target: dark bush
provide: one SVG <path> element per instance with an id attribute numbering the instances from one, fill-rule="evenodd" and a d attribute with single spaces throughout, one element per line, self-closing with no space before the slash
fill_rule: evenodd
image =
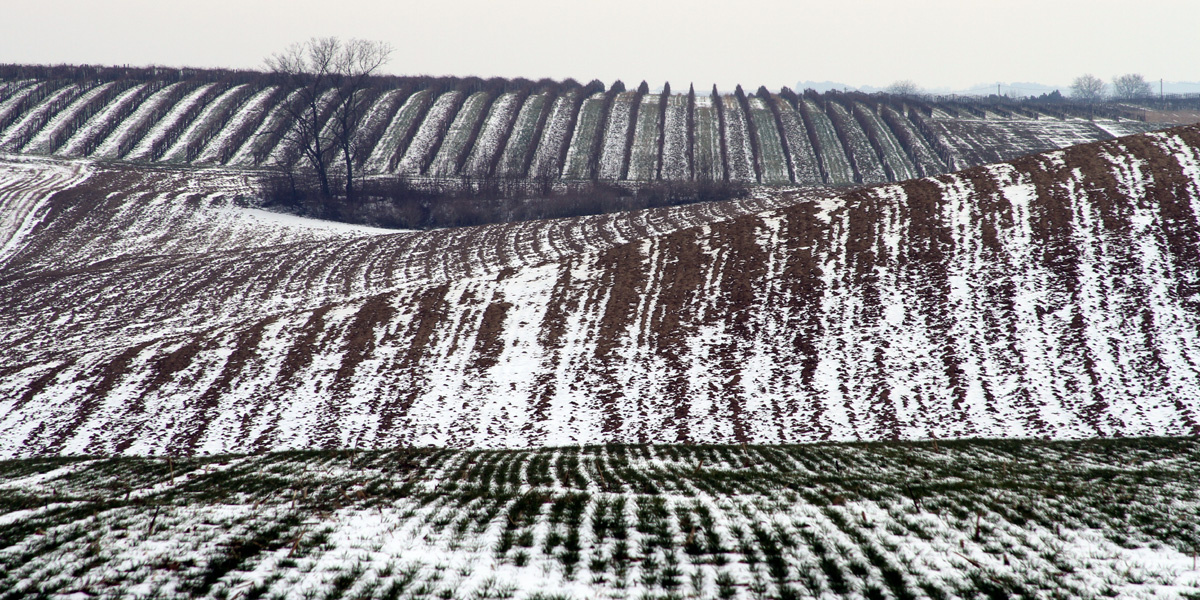
<path id="1" fill-rule="evenodd" d="M 442 181 L 422 180 L 419 184 L 397 177 L 368 179 L 363 182 L 354 201 L 321 196 L 316 178 L 294 173 L 280 173 L 268 181 L 263 190 L 263 206 L 303 216 L 398 229 L 424 229 L 583 216 L 723 200 L 745 197 L 749 191 L 746 186 L 719 182 L 665 182 L 626 187 L 615 183 L 591 182 L 555 187 L 549 180 L 532 182 L 498 179 L 477 180 L 449 179 Z"/>

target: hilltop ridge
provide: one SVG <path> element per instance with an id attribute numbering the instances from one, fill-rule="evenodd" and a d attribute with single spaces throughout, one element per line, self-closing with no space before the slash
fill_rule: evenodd
<path id="1" fill-rule="evenodd" d="M 367 109 L 355 165 L 366 175 L 423 181 L 494 180 L 555 182 L 604 181 L 637 184 L 658 181 L 724 181 L 732 183 L 839 187 L 910 179 L 1013 158 L 1035 152 L 1164 128 L 1179 119 L 1162 122 L 1142 108 L 1119 104 L 1034 103 L 995 98 L 975 101 L 872 94 L 758 89 L 752 93 L 641 93 L 615 84 L 468 78 L 380 77 L 364 93 Z M 295 94 L 270 74 L 245 71 L 0 65 L 0 151 L 47 156 L 91 158 L 139 163 L 203 165 L 245 168 L 286 167 L 295 160 L 282 142 L 290 126 L 282 108 Z"/>

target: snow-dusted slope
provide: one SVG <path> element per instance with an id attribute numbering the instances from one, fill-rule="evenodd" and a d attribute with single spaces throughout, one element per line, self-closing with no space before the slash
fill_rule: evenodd
<path id="1" fill-rule="evenodd" d="M 252 183 L 236 173 L 193 175 L 104 169 L 54 195 L 0 273 L 0 452 L 6 455 L 93 452 L 223 451 L 238 448 L 363 447 L 414 444 L 485 447 L 630 441 L 752 442 L 981 436 L 1062 437 L 1200 433 L 1200 128 L 1190 127 L 1058 151 L 955 174 L 862 190 L 837 198 L 784 193 L 761 201 L 421 233 L 399 233 L 310 227 L 235 207 Z M 27 172 L 6 167 L 2 193 L 30 184 Z"/>
<path id="2" fill-rule="evenodd" d="M 671 95 L 663 106 L 657 94 L 648 94 L 635 106 L 636 92 L 613 93 L 571 82 L 480 82 L 401 78 L 367 91 L 373 99 L 362 139 L 361 176 L 374 177 L 440 178 L 444 181 L 493 177 L 566 183 L 597 179 L 637 187 L 651 181 L 729 181 L 752 184 L 846 187 L 894 181 L 1011 159 L 1028 154 L 1188 123 L 1187 115 L 1115 103 L 1093 106 L 986 99 L 933 102 L 897 96 L 813 92 L 801 98 L 786 90 L 778 97 L 750 95 L 745 103 L 730 96 L 697 98 L 694 107 L 686 95 Z M 198 72 L 180 80 L 181 73 L 104 81 L 88 77 L 0 80 L 0 151 L 138 162 L 242 167 L 269 167 L 293 160 L 281 139 L 292 127 L 283 109 L 291 92 L 264 78 Z"/>

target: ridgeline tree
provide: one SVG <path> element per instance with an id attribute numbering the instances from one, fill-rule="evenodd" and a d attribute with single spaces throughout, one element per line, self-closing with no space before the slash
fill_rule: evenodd
<path id="1" fill-rule="evenodd" d="M 345 165 L 345 194 L 348 200 L 354 196 L 354 167 L 363 149 L 360 140 L 360 127 L 369 107 L 371 76 L 389 60 L 393 48 L 384 42 L 352 39 L 345 42 L 336 37 L 315 37 L 305 42 L 296 44 L 266 60 L 267 68 L 293 90 L 291 99 L 282 106 L 289 118 L 283 126 L 288 128 L 283 140 L 289 153 L 303 159 L 316 175 L 323 196 L 331 197 L 331 168 L 340 156 Z"/>
<path id="2" fill-rule="evenodd" d="M 889 94 L 904 96 L 915 96 L 921 93 L 920 87 L 913 80 L 898 80 L 889 85 L 885 90 Z"/>
<path id="3" fill-rule="evenodd" d="M 1131 73 L 1114 77 L 1112 83 L 1112 96 L 1117 99 L 1135 99 L 1148 97 L 1152 95 L 1152 89 L 1150 85 L 1141 74 L 1133 74 Z"/>
<path id="4" fill-rule="evenodd" d="M 1103 81 L 1096 77 L 1090 74 L 1078 76 L 1071 85 L 1071 96 L 1077 100 L 1088 102 L 1097 102 L 1103 99 L 1105 94 L 1105 85 Z"/>

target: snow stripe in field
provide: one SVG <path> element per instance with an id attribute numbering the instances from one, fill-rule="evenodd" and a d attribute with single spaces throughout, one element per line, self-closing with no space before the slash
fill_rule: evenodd
<path id="1" fill-rule="evenodd" d="M 489 176 L 489 169 L 497 152 L 501 151 L 499 144 L 507 129 L 513 121 L 513 113 L 519 108 L 517 104 L 518 94 L 514 92 L 500 94 L 493 103 L 487 114 L 474 146 L 471 150 L 464 165 L 464 174 L 480 178 Z"/>
<path id="2" fill-rule="evenodd" d="M 536 151 L 527 176 L 532 178 L 541 177 L 558 178 L 564 167 L 560 162 L 561 151 L 564 144 L 571 143 L 567 138 L 572 109 L 576 97 L 580 92 L 576 90 L 572 90 L 557 97 L 553 103 L 551 112 L 548 116 L 541 139 L 537 141 Z"/>
<path id="3" fill-rule="evenodd" d="M 450 91 L 439 96 L 433 104 L 409 145 L 407 151 L 397 166 L 396 172 L 401 174 L 414 175 L 420 175 L 425 161 L 429 159 L 428 155 L 441 140 L 450 122 L 456 115 L 450 114 L 452 109 L 463 94 L 458 91 Z"/>
<path id="4" fill-rule="evenodd" d="M 116 84 L 109 82 L 95 87 L 81 95 L 51 118 L 42 128 L 20 151 L 25 153 L 36 154 L 48 153 L 53 149 L 49 147 L 52 141 L 63 127 L 82 109 L 97 96 L 104 93 Z"/>
<path id="5" fill-rule="evenodd" d="M 500 162 L 497 167 L 497 176 L 508 178 L 517 178 L 525 176 L 524 170 L 526 158 L 537 148 L 531 146 L 541 141 L 534 139 L 537 122 L 550 95 L 550 92 L 529 95 L 525 102 L 520 108 L 509 137 L 501 156 Z"/>

